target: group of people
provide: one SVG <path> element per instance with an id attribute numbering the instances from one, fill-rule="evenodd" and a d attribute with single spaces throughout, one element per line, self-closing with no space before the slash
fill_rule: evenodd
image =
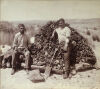
<path id="1" fill-rule="evenodd" d="M 17 63 L 20 62 L 20 58 L 19 60 L 20 55 L 24 55 L 25 59 L 26 68 L 25 66 L 26 70 L 26 72 L 29 73 L 30 68 L 31 70 L 30 59 L 30 50 L 29 52 L 28 47 L 30 43 L 28 37 L 25 33 L 26 29 L 24 25 L 25 24 L 20 24 L 18 25 L 19 31 L 16 35 L 15 35 L 13 43 L 13 51 L 14 49 L 12 56 L 12 70 L 11 74 L 13 75 L 16 71 L 17 67 Z M 64 57 L 66 65 L 65 63 L 66 66 L 66 69 L 65 74 L 67 78 L 68 76 L 69 71 L 68 73 L 69 69 L 68 67 L 69 67 L 68 61 L 69 63 L 68 55 L 68 51 L 69 51 L 68 47 L 69 39 L 71 32 L 69 28 L 67 27 L 66 27 L 64 19 L 61 19 L 58 21 L 59 27 L 56 28 L 53 33 L 51 37 L 52 38 L 53 38 L 55 33 L 59 34 L 58 35 L 59 45 L 60 43 L 64 43 L 64 44 L 62 48 L 65 52 L 65 57 Z"/>
<path id="2" fill-rule="evenodd" d="M 19 63 L 20 61 L 20 55 L 24 55 L 25 63 L 26 64 L 25 68 L 28 75 L 29 71 L 31 68 L 30 59 L 31 59 L 30 55 L 31 56 L 29 49 L 29 46 L 30 42 L 28 37 L 25 33 L 26 29 L 24 25 L 25 24 L 20 24 L 18 25 L 19 31 L 16 35 L 15 35 L 13 43 L 13 51 L 14 49 L 12 56 L 12 70 L 11 75 L 12 75 L 16 72 L 17 68 L 18 61 Z M 65 69 L 63 75 L 64 79 L 69 77 L 70 71 L 70 60 L 69 56 L 71 52 L 70 49 L 71 51 L 71 46 L 69 46 L 70 38 L 71 34 L 71 30 L 70 29 L 66 24 L 64 19 L 61 19 L 57 21 L 58 26 L 55 28 L 52 34 L 51 38 L 54 38 L 55 37 L 55 33 L 56 34 L 59 44 L 63 44 L 61 47 L 62 51 L 63 49 L 64 59 Z M 71 43 L 75 46 L 76 44 L 75 42 Z M 73 71 L 76 72 L 76 70 Z"/>

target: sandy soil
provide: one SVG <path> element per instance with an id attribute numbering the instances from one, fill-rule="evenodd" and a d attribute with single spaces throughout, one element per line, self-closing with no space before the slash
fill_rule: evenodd
<path id="1" fill-rule="evenodd" d="M 63 76 L 62 75 L 58 75 L 54 74 L 48 78 L 45 82 L 38 83 L 34 83 L 29 80 L 28 77 L 28 76 L 24 70 L 19 71 L 16 73 L 14 74 L 16 75 L 11 75 L 11 69 L 7 69 L 8 68 L 4 69 L 1 69 L 1 83 L 0 87 L 1 85 L 0 89 L 100 89 L 100 70 L 93 69 L 91 70 L 80 72 L 79 72 L 74 76 L 70 79 L 63 79 Z M 97 62 L 100 67 L 100 43 L 95 43 L 95 48 L 96 46 L 95 50 L 94 50 L 98 60 Z"/>

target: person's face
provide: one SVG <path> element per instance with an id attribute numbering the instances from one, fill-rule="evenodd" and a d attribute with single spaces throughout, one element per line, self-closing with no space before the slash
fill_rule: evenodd
<path id="1" fill-rule="evenodd" d="M 60 27 L 64 27 L 65 23 L 63 21 L 59 21 L 59 25 Z"/>
<path id="2" fill-rule="evenodd" d="M 23 34 L 24 34 L 25 28 L 21 26 L 18 28 L 20 29 L 20 33 Z"/>

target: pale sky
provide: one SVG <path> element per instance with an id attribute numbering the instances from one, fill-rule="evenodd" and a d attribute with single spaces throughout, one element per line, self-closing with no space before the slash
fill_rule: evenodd
<path id="1" fill-rule="evenodd" d="M 15 21 L 32 20 L 53 20 L 61 18 L 70 19 L 81 19 L 96 18 L 100 18 L 100 0 L 62 0 L 64 1 L 58 0 L 1 0 L 1 21 Z"/>

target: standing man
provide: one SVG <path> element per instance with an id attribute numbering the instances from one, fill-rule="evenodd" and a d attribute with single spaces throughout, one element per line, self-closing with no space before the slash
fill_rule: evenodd
<path id="1" fill-rule="evenodd" d="M 23 55 L 25 58 L 25 62 L 26 66 L 25 66 L 27 74 L 29 73 L 29 69 L 31 68 L 30 61 L 30 53 L 28 49 L 29 41 L 29 40 L 26 34 L 25 33 L 26 29 L 24 25 L 25 24 L 20 24 L 18 25 L 19 31 L 15 36 L 13 44 L 13 47 L 14 51 L 12 55 L 12 70 L 11 75 L 13 75 L 16 71 L 17 67 L 17 63 L 21 62 L 20 61 L 20 55 Z"/>
<path id="2" fill-rule="evenodd" d="M 58 35 L 58 39 L 60 46 L 61 44 L 61 49 L 63 50 L 64 56 L 64 61 L 65 67 L 63 77 L 64 79 L 68 77 L 69 76 L 70 66 L 69 56 L 70 54 L 70 47 L 68 46 L 69 42 L 69 38 L 71 33 L 71 30 L 67 27 L 66 26 L 64 19 L 61 19 L 57 21 L 58 28 L 55 29 L 52 35 L 52 38 L 55 37 L 55 33 L 59 34 Z"/>

